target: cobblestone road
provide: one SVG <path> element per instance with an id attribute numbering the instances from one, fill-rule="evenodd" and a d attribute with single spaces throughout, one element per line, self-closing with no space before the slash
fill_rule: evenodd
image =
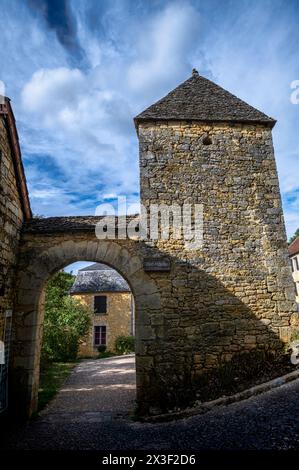
<path id="1" fill-rule="evenodd" d="M 260 449 L 299 449 L 299 379 L 279 388 L 244 401 L 215 409 L 203 415 L 167 423 L 149 424 L 135 422 L 130 419 L 130 414 L 134 408 L 135 388 L 134 356 L 124 356 L 103 360 L 85 361 L 76 367 L 56 397 L 38 418 L 19 430 L 8 433 L 2 443 L 2 448 L 15 449 L 122 450 L 206 450 L 219 449 L 223 450 Z"/>

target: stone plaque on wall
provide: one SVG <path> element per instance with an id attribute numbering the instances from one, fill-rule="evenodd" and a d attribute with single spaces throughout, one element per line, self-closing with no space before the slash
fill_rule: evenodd
<path id="1" fill-rule="evenodd" d="M 156 258 L 152 257 L 154 258 L 145 258 L 143 262 L 143 267 L 145 271 L 149 272 L 153 272 L 157 271 L 161 272 L 162 271 L 167 272 L 165 271 L 170 271 L 171 266 L 170 259 L 166 257 Z"/>

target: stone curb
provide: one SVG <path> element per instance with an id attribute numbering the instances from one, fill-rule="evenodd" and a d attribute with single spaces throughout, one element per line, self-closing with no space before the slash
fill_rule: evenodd
<path id="1" fill-rule="evenodd" d="M 181 411 L 158 415 L 142 418 L 141 422 L 151 423 L 171 421 L 171 420 L 178 419 L 187 418 L 192 416 L 204 414 L 216 407 L 230 404 L 241 401 L 279 387 L 298 378 L 299 378 L 299 369 L 285 375 L 259 385 L 250 388 L 227 397 L 222 397 L 211 401 L 205 402 L 198 406 L 192 408 L 188 408 Z"/>

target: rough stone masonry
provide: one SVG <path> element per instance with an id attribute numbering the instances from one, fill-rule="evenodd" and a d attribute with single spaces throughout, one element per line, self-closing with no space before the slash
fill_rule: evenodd
<path id="1" fill-rule="evenodd" d="M 197 203 L 203 205 L 203 246 L 195 250 L 186 249 L 184 241 L 171 237 L 167 240 L 145 241 L 133 239 L 98 240 L 95 235 L 96 217 L 80 217 L 31 219 L 27 211 L 19 247 L 14 322 L 14 340 L 12 364 L 13 406 L 19 405 L 28 416 L 36 409 L 39 374 L 39 360 L 43 322 L 43 295 L 47 280 L 55 272 L 73 261 L 87 260 L 108 264 L 125 277 L 134 295 L 136 308 L 136 362 L 137 400 L 140 413 L 158 413 L 187 402 L 190 391 L 197 387 L 199 377 L 244 352 L 264 350 L 279 354 L 290 338 L 292 328 L 297 322 L 294 287 L 288 257 L 287 246 L 271 132 L 275 121 L 193 71 L 191 78 L 135 118 L 140 148 L 141 202 L 148 208 L 153 204 L 172 204 Z M 18 184 L 20 201 L 26 200 L 22 174 Z M 154 259 L 164 270 L 154 270 Z"/>
<path id="2" fill-rule="evenodd" d="M 175 240 L 156 242 L 154 249 L 172 258 L 172 270 L 163 280 L 156 281 L 160 287 L 162 303 L 163 333 L 148 349 L 154 359 L 154 374 L 164 378 L 166 390 L 172 388 L 173 393 L 186 393 L 191 382 L 206 369 L 219 366 L 223 361 L 230 361 L 235 354 L 260 349 L 277 352 L 289 341 L 292 328 L 297 319 L 281 202 L 271 134 L 275 121 L 199 75 L 194 70 L 192 77 L 165 97 L 135 118 L 140 146 L 141 201 L 147 208 L 152 204 L 203 203 L 203 247 L 195 252 L 186 250 L 182 242 Z"/>
<path id="3" fill-rule="evenodd" d="M 0 365 L 0 413 L 6 409 L 8 404 L 7 389 L 8 365 L 10 349 L 10 344 L 12 317 L 16 292 L 15 287 L 19 245 L 22 227 L 24 220 L 30 218 L 31 214 L 24 174 L 21 160 L 17 134 L 15 123 L 9 99 L 0 100 L 0 219 L 0 340 L 4 345 L 4 361 Z"/>

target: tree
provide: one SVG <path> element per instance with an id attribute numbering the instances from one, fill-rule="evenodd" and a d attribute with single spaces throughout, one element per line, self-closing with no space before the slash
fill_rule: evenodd
<path id="1" fill-rule="evenodd" d="M 77 356 L 81 337 L 85 336 L 88 331 L 90 324 L 91 313 L 89 309 L 78 301 L 69 295 L 69 291 L 74 281 L 74 275 L 61 271 L 56 274 L 48 283 L 46 290 L 45 307 L 44 332 L 42 351 L 42 359 L 44 362 L 53 361 L 64 361 L 75 360 Z"/>
<path id="2" fill-rule="evenodd" d="M 291 244 L 299 235 L 299 227 L 295 232 L 293 236 L 289 239 L 289 244 Z"/>

